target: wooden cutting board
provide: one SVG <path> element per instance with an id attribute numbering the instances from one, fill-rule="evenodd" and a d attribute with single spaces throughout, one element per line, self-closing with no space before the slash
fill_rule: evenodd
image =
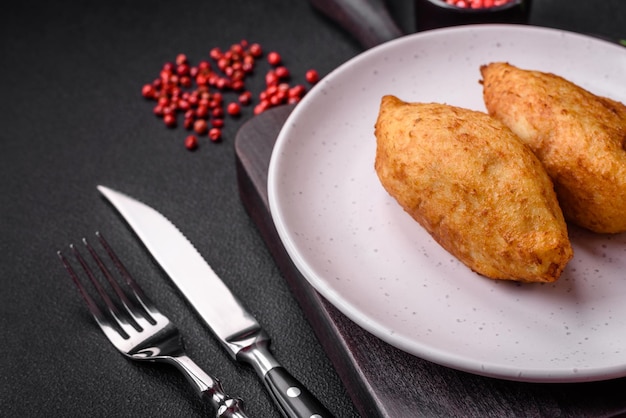
<path id="1" fill-rule="evenodd" d="M 470 417 L 536 416 L 585 417 L 610 416 L 626 413 L 626 378 L 611 381 L 569 384 L 538 384 L 514 382 L 478 376 L 437 365 L 406 353 L 386 343 L 359 327 L 336 309 L 312 288 L 293 264 L 280 241 L 269 212 L 267 189 L 268 168 L 274 143 L 281 128 L 294 106 L 281 106 L 263 113 L 246 122 L 238 132 L 235 142 L 237 169 L 240 197 L 246 209 L 258 228 L 291 290 L 301 306 L 317 336 L 320 343 L 336 369 L 355 405 L 363 417 Z"/>

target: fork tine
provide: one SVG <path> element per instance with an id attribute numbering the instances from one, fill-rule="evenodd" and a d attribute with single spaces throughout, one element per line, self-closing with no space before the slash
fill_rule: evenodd
<path id="1" fill-rule="evenodd" d="M 85 246 L 98 266 L 100 270 L 118 297 L 128 314 L 134 321 L 131 325 L 140 331 L 150 325 L 154 325 L 157 321 L 150 317 L 149 313 L 140 311 L 141 308 L 136 308 L 134 303 L 129 298 L 118 282 L 93 248 L 85 238 L 82 239 Z"/>
<path id="2" fill-rule="evenodd" d="M 152 302 L 145 294 L 140 286 L 133 278 L 117 255 L 110 246 L 102 234 L 98 231 L 96 234 L 102 246 L 105 250 L 121 275 L 132 290 L 136 299 L 148 314 L 147 319 L 154 325 L 157 317 L 164 319 Z"/>
<path id="3" fill-rule="evenodd" d="M 115 327 L 90 295 L 78 276 L 68 259 L 63 255 L 61 251 L 57 251 L 58 256 L 78 289 L 81 295 L 87 304 L 90 312 L 99 326 L 111 341 L 120 337 L 124 339 L 129 339 L 129 334 L 121 326 Z M 106 304 L 110 314 L 111 314 L 117 322 L 117 316 L 113 311 L 116 309 L 93 275 L 87 264 L 73 244 L 69 246 L 80 265 L 90 278 L 95 287 L 99 290 L 102 298 L 107 300 Z"/>
<path id="4" fill-rule="evenodd" d="M 69 260 L 65 257 L 61 251 L 57 251 L 57 254 L 65 268 L 69 274 L 72 280 L 78 289 L 81 295 L 87 304 L 90 312 L 99 324 L 103 324 L 107 322 L 104 315 L 98 305 L 94 301 L 88 293 L 86 289 L 78 277 L 75 271 L 69 262 Z M 70 248 L 74 248 L 71 245 Z"/>
<path id="5" fill-rule="evenodd" d="M 124 339 L 128 339 L 138 325 L 133 324 L 123 315 L 104 289 L 87 263 L 78 250 L 74 245 L 70 245 L 71 248 L 77 260 L 99 294 L 107 308 L 109 313 L 115 322 Z M 96 261 L 96 262 L 101 261 L 95 252 L 90 252 Z"/>

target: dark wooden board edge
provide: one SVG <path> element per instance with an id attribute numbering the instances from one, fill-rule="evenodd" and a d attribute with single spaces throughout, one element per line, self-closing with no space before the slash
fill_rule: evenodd
<path id="1" fill-rule="evenodd" d="M 328 302 L 311 287 L 292 262 L 279 238 L 269 211 L 267 188 L 267 173 L 274 144 L 281 128 L 294 106 L 284 106 L 273 109 L 255 117 L 242 126 L 235 141 L 238 186 L 241 200 L 249 215 L 257 227 L 294 296 L 302 308 L 319 341 L 338 373 L 359 413 L 364 417 L 471 416 L 546 416 L 577 417 L 620 416 L 626 413 L 626 398 L 622 395 L 626 386 L 626 378 L 598 382 L 554 384 L 523 383 L 483 377 L 443 367 L 415 357 L 391 346 L 359 327 Z"/>
<path id="2" fill-rule="evenodd" d="M 304 311 L 318 339 L 337 370 L 360 414 L 364 416 L 384 416 L 369 396 L 362 395 L 370 390 L 364 386 L 363 380 L 354 375 L 355 368 L 349 366 L 352 362 L 348 355 L 349 351 L 343 335 L 348 327 L 356 327 L 311 287 L 292 262 L 280 240 L 269 211 L 267 188 L 267 174 L 273 146 L 283 124 L 293 109 L 294 105 L 285 105 L 262 114 L 249 121 L 239 130 L 235 143 L 237 174 L 240 198 L 249 215 L 257 227 L 292 292 Z M 255 126 L 245 126 L 252 123 Z"/>

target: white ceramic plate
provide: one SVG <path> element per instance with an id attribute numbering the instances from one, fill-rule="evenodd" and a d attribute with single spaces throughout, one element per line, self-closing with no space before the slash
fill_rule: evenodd
<path id="1" fill-rule="evenodd" d="M 602 236 L 570 228 L 575 255 L 557 284 L 543 285 L 493 281 L 475 274 L 439 246 L 381 187 L 374 170 L 375 140 L 373 129 L 382 95 L 391 93 L 406 101 L 435 101 L 484 111 L 478 66 L 494 61 L 505 61 L 523 68 L 554 72 L 594 92 L 626 102 L 626 48 L 577 34 L 528 26 L 480 25 L 423 32 L 386 43 L 357 56 L 324 78 L 297 106 L 278 137 L 269 170 L 269 198 L 273 218 L 286 249 L 303 275 L 320 293 L 357 324 L 392 345 L 432 362 L 482 375 L 520 381 L 565 382 L 600 380 L 626 376 L 626 234 Z"/>

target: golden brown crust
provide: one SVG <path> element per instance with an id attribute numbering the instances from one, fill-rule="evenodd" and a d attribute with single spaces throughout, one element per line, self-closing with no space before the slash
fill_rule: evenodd
<path id="1" fill-rule="evenodd" d="M 506 124 L 521 139 L 530 146 L 541 161 L 554 182 L 561 207 L 567 220 L 596 232 L 613 233 L 626 231 L 626 106 L 613 100 L 597 96 L 554 74 L 523 70 L 506 63 L 493 63 L 481 67 L 484 101 L 489 113 Z"/>
<path id="2" fill-rule="evenodd" d="M 384 96 L 375 128 L 377 143 L 375 168 L 382 184 L 407 212 L 425 228 L 439 244 L 473 270 L 489 278 L 536 282 L 552 282 L 558 278 L 573 254 L 564 220 L 555 195 L 551 181 L 538 160 L 529 149 L 518 140 L 506 126 L 484 113 L 438 104 L 406 103 L 393 96 Z"/>

